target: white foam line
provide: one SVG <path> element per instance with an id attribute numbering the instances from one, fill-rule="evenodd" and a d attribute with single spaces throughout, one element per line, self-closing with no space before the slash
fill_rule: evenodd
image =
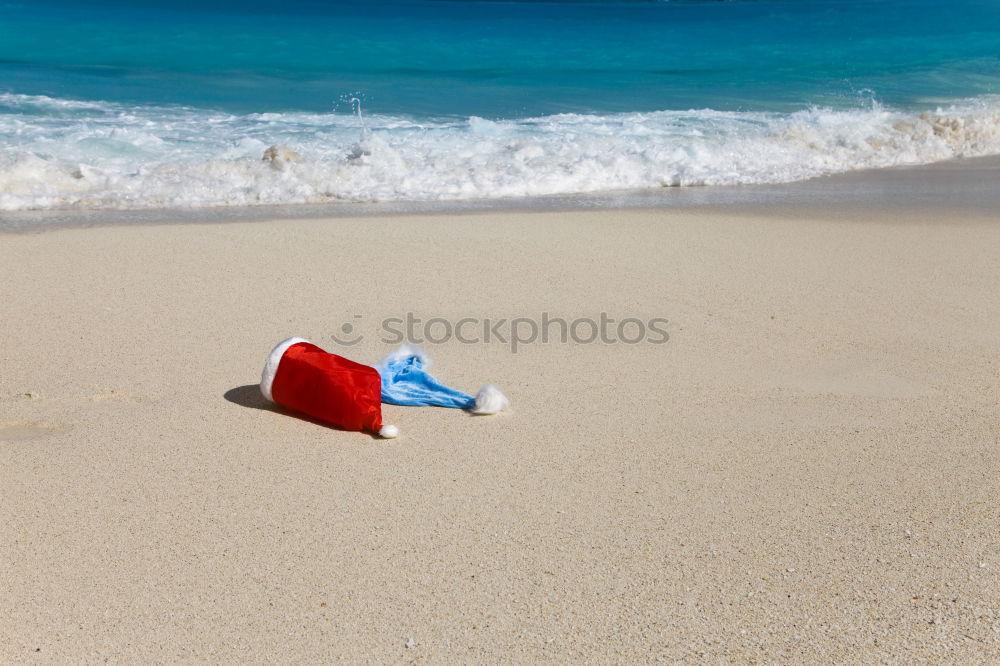
<path id="1" fill-rule="evenodd" d="M 432 201 L 579 193 L 684 185 L 782 183 L 850 170 L 930 163 L 949 158 L 1000 154 L 1000 95 L 976 98 L 922 114 L 875 107 L 851 110 L 813 109 L 787 114 L 703 110 L 601 115 L 566 114 L 508 121 L 478 119 L 421 121 L 394 116 L 366 115 L 367 133 L 356 116 L 301 113 L 238 115 L 184 108 L 140 107 L 0 93 L 0 146 L 0 210 L 67 208 L 127 208 L 274 205 L 337 201 Z M 274 143 L 289 147 L 288 159 L 264 161 L 261 156 Z"/>

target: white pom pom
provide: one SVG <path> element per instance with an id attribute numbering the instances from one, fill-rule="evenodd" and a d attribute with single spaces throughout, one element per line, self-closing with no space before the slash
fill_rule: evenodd
<path id="1" fill-rule="evenodd" d="M 475 400 L 475 404 L 470 413 L 484 415 L 497 413 L 505 409 L 509 406 L 509 400 L 496 386 L 489 384 L 482 387 L 477 394 Z"/>
<path id="2" fill-rule="evenodd" d="M 380 429 L 378 433 L 380 437 L 388 439 L 395 438 L 399 435 L 399 430 L 397 426 L 393 425 L 383 425 Z"/>

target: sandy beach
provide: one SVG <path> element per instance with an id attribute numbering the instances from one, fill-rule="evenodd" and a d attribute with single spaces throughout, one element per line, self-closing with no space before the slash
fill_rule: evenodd
<path id="1" fill-rule="evenodd" d="M 0 662 L 13 663 L 958 663 L 1000 663 L 1000 217 L 992 211 L 895 206 L 840 209 L 832 205 L 780 212 L 718 208 L 476 213 L 58 229 L 0 236 L 0 581 Z M 510 396 L 512 409 L 493 417 L 472 417 L 453 409 L 384 407 L 402 437 L 389 441 L 330 429 L 270 408 L 256 390 L 264 358 L 275 343 L 294 334 L 371 364 L 392 348 L 379 339 L 379 321 L 412 313 L 424 318 L 597 318 L 603 312 L 614 318 L 668 318 L 664 344 L 528 343 L 427 344 L 438 378 L 467 391 L 493 381 Z M 349 348 L 332 341 L 346 322 L 365 337 Z"/>

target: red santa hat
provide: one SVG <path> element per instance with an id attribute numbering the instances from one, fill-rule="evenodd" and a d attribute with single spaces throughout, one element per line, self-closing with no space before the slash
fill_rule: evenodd
<path id="1" fill-rule="evenodd" d="M 264 397 L 278 404 L 344 430 L 368 432 L 386 438 L 395 438 L 399 433 L 395 425 L 383 425 L 381 411 L 381 379 L 378 371 L 373 368 L 327 352 L 303 338 L 293 337 L 278 344 L 268 357 L 262 376 L 260 387 Z"/>

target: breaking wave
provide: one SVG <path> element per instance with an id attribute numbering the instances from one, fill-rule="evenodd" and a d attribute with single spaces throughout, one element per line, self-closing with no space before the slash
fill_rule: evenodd
<path id="1" fill-rule="evenodd" d="M 603 115 L 566 114 L 516 120 L 458 119 L 420 119 L 386 115 L 282 113 L 239 115 L 196 109 L 85 102 L 0 93 L 0 210 L 83 208 L 161 208 L 368 201 L 443 200 L 529 196 L 671 186 L 781 183 L 859 169 L 921 164 L 947 159 L 1000 153 L 1000 96 L 981 97 L 922 112 L 899 111 L 875 104 L 863 109 L 814 108 L 791 113 L 735 112 L 701 110 Z"/>

